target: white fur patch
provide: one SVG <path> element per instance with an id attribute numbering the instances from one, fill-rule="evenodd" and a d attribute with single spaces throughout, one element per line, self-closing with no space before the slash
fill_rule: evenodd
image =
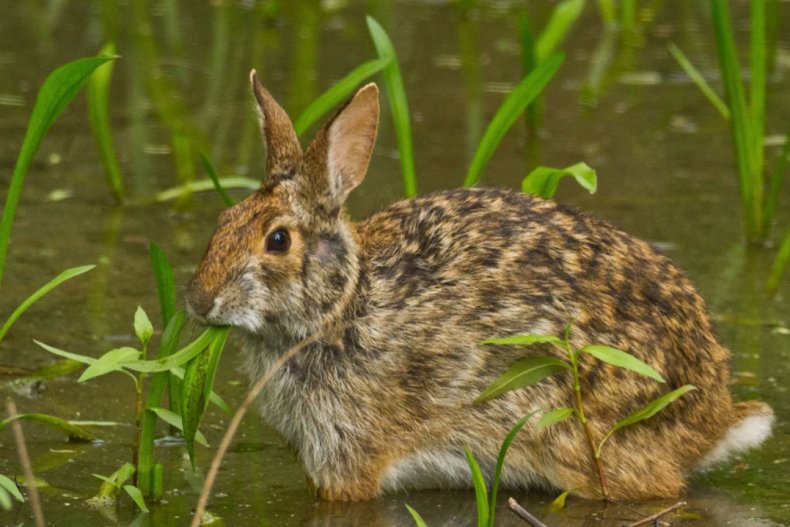
<path id="1" fill-rule="evenodd" d="M 697 464 L 698 469 L 707 469 L 737 453 L 759 446 L 771 433 L 774 418 L 773 414 L 755 414 L 747 417 L 729 429 L 724 437 Z"/>
<path id="2" fill-rule="evenodd" d="M 461 453 L 436 450 L 429 450 L 416 453 L 397 462 L 386 472 L 382 480 L 381 486 L 383 491 L 394 491 L 403 489 L 460 488 L 468 487 L 471 480 L 471 473 L 465 456 Z"/>

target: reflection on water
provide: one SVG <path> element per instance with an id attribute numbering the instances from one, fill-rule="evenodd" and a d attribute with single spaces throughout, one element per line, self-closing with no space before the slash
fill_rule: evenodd
<path id="1" fill-rule="evenodd" d="M 380 0 L 193 2 L 175 0 L 71 2 L 52 0 L 8 3 L 0 20 L 0 105 L 0 181 L 7 182 L 37 88 L 48 71 L 68 60 L 96 53 L 107 40 L 114 40 L 120 55 L 111 88 L 111 121 L 121 167 L 135 206 L 113 207 L 80 99 L 65 112 L 44 143 L 28 179 L 15 226 L 2 298 L 6 310 L 65 267 L 92 262 L 100 265 L 88 275 L 68 283 L 23 316 L 0 347 L 0 364 L 34 368 L 52 361 L 32 344 L 33 337 L 72 351 L 93 354 L 134 340 L 129 322 L 138 303 L 154 317 L 158 307 L 148 261 L 148 241 L 158 242 L 173 259 L 179 283 L 184 284 L 210 236 L 223 203 L 213 193 L 182 198 L 175 209 L 169 204 L 143 205 L 158 191 L 204 176 L 196 152 L 206 153 L 221 174 L 260 177 L 263 156 L 245 75 L 253 66 L 292 115 L 298 115 L 315 96 L 375 53 L 363 20 L 370 13 L 387 28 L 399 52 L 412 114 L 419 188 L 430 191 L 459 185 L 487 121 L 522 73 L 517 26 L 526 2 Z M 486 173 L 485 184 L 514 187 L 535 163 L 562 167 L 583 160 L 599 170 L 600 192 L 591 198 L 569 185 L 560 189 L 559 199 L 592 211 L 657 244 L 690 274 L 707 300 L 724 343 L 733 350 L 734 392 L 738 399 L 766 399 L 778 413 L 776 435 L 761 450 L 691 480 L 686 511 L 672 520 L 697 525 L 790 525 L 790 406 L 787 392 L 790 358 L 790 287 L 786 282 L 776 299 L 766 298 L 762 288 L 773 254 L 742 245 L 737 186 L 728 129 L 670 58 L 666 45 L 676 41 L 711 80 L 717 76 L 709 15 L 704 2 L 647 0 L 621 15 L 621 30 L 604 25 L 593 1 L 565 45 L 569 58 L 543 98 L 542 130 L 532 135 L 519 123 L 505 140 Z M 404 502 L 419 510 L 431 526 L 475 524 L 472 492 L 414 492 L 359 504 L 319 503 L 312 497 L 297 462 L 275 434 L 250 417 L 221 471 L 210 509 L 228 525 L 391 526 L 411 524 Z M 110 512 L 89 510 L 83 503 L 99 486 L 92 473 L 108 474 L 129 458 L 131 431 L 126 427 L 100 431 L 105 442 L 95 445 L 68 444 L 55 432 L 25 424 L 37 475 L 50 486 L 42 489 L 49 525 L 185 525 L 196 499 L 201 477 L 191 473 L 180 446 L 159 447 L 157 455 L 166 465 L 166 499 L 148 515 L 138 516 L 128 502 Z M 111 376 L 83 385 L 70 378 L 47 381 L 20 394 L 2 379 L 2 393 L 13 394 L 21 411 L 42 411 L 68 418 L 131 421 L 132 388 Z M 402 186 L 392 125 L 385 111 L 369 176 L 350 199 L 351 214 L 361 218 L 400 197 Z M 617 525 L 665 506 L 666 502 L 620 506 L 569 500 L 566 511 L 548 514 L 549 494 L 512 492 L 520 502 L 551 525 Z M 769 87 L 768 130 L 785 130 L 790 119 L 790 42 L 787 32 L 776 31 L 775 69 Z M 232 403 L 240 400 L 244 388 L 233 351 L 227 354 L 216 389 Z M 17 467 L 11 437 L 0 431 L 0 473 L 13 475 Z M 210 412 L 204 432 L 215 445 L 228 419 Z M 550 3 L 528 2 L 529 18 L 536 28 L 545 25 Z M 30 524 L 27 506 L 0 515 L 2 525 Z M 524 525 L 502 507 L 497 524 Z M 735 20 L 746 20 L 746 3 L 733 4 Z M 198 467 L 208 467 L 212 450 L 198 452 Z M 778 225 L 790 224 L 786 198 Z M 776 19 L 787 28 L 790 18 L 786 9 Z M 738 23 L 738 39 L 746 44 L 745 25 Z M 67 199 L 47 202 L 54 189 Z"/>

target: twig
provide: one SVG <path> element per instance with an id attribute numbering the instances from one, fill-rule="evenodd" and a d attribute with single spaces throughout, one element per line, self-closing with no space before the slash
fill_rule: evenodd
<path id="1" fill-rule="evenodd" d="M 657 513 L 642 519 L 633 523 L 628 524 L 624 527 L 639 527 L 650 523 L 667 514 L 685 506 L 688 503 L 684 501 L 681 501 Z"/>
<path id="2" fill-rule="evenodd" d="M 8 400 L 6 406 L 8 414 L 11 419 L 11 426 L 17 447 L 18 453 L 27 485 L 26 485 L 34 515 L 34 519 L 36 527 L 44 527 L 45 523 L 44 516 L 29 456 L 27 449 L 21 424 L 16 418 L 17 414 L 17 409 L 13 400 Z"/>
<path id="3" fill-rule="evenodd" d="M 293 346 L 280 356 L 249 391 L 233 417 L 226 431 L 214 457 L 204 483 L 202 491 L 197 504 L 190 527 L 199 527 L 216 477 L 223 458 L 244 416 L 260 393 L 271 379 L 276 371 L 301 350 L 318 339 L 318 335 L 302 340 Z"/>
<path id="4" fill-rule="evenodd" d="M 514 498 L 510 497 L 508 500 L 508 505 L 509 509 L 522 519 L 529 523 L 533 527 L 547 527 L 546 525 L 521 506 L 518 503 Z"/>

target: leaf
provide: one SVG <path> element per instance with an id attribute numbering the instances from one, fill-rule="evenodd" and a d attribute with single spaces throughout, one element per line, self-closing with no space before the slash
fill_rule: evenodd
<path id="1" fill-rule="evenodd" d="M 494 338 L 483 340 L 481 344 L 519 345 L 527 345 L 547 343 L 562 345 L 563 341 L 555 336 L 547 335 L 518 335 L 514 336 L 501 338 Z"/>
<path id="2" fill-rule="evenodd" d="M 64 282 L 89 271 L 93 269 L 96 265 L 86 265 L 65 270 L 37 290 L 22 302 L 12 313 L 0 329 L 0 342 L 9 329 L 22 314 L 32 305 L 52 290 Z"/>
<path id="3" fill-rule="evenodd" d="M 46 414 L 38 413 L 26 413 L 22 414 L 17 414 L 14 418 L 10 417 L 0 421 L 0 430 L 2 430 L 15 420 L 26 420 L 38 422 L 59 430 L 67 434 L 71 440 L 92 441 L 97 438 L 94 434 L 82 427 L 60 418 Z"/>
<path id="4" fill-rule="evenodd" d="M 219 179 L 213 166 L 206 156 L 201 152 L 197 152 L 205 169 L 217 192 L 228 207 L 232 207 L 235 203 L 223 187 Z"/>
<path id="5" fill-rule="evenodd" d="M 120 485 L 116 482 L 110 477 L 105 476 L 93 473 L 92 475 L 107 484 L 115 488 L 120 488 Z"/>
<path id="6" fill-rule="evenodd" d="M 573 25 L 578 19 L 582 12 L 585 4 L 585 0 L 564 0 L 556 5 L 551 14 L 545 28 L 538 37 L 535 43 L 535 56 L 538 63 L 544 60 L 560 45 L 567 35 Z"/>
<path id="7" fill-rule="evenodd" d="M 537 65 L 514 89 L 508 96 L 498 110 L 487 128 L 471 163 L 465 179 L 464 186 L 473 186 L 479 181 L 484 170 L 502 139 L 530 103 L 540 94 L 564 61 L 564 54 L 556 53 Z"/>
<path id="8" fill-rule="evenodd" d="M 178 351 L 168 356 L 151 360 L 141 360 L 125 363 L 124 366 L 131 370 L 146 373 L 166 371 L 178 366 L 184 365 L 204 350 L 215 337 L 218 333 L 227 329 L 222 327 L 208 327 L 197 339 Z"/>
<path id="9" fill-rule="evenodd" d="M 309 105 L 294 123 L 295 132 L 300 136 L 318 120 L 329 111 L 351 95 L 361 83 L 386 67 L 391 59 L 377 59 L 361 64 L 323 93 Z"/>
<path id="10" fill-rule="evenodd" d="M 521 430 L 526 423 L 536 412 L 531 412 L 520 419 L 511 429 L 508 433 L 501 446 L 498 455 L 494 478 L 491 485 L 489 505 L 489 512 L 487 527 L 494 527 L 494 523 L 496 508 L 496 503 L 501 474 L 503 468 L 506 455 L 509 448 L 516 436 Z"/>
<path id="11" fill-rule="evenodd" d="M 579 350 L 580 353 L 586 353 L 593 356 L 602 361 L 617 367 L 627 369 L 656 380 L 661 383 L 665 382 L 664 378 L 653 368 L 633 355 L 618 349 L 606 346 L 598 345 L 588 345 Z"/>
<path id="12" fill-rule="evenodd" d="M 51 73 L 44 82 L 39 90 L 20 151 L 16 162 L 3 209 L 2 220 L 0 220 L 0 281 L 2 281 L 6 255 L 16 208 L 18 204 L 26 174 L 44 137 L 60 113 L 73 99 L 96 68 L 113 59 L 110 57 L 91 57 L 77 60 L 60 67 Z"/>
<path id="13" fill-rule="evenodd" d="M 426 523 L 419 513 L 417 511 L 407 504 L 405 506 L 409 512 L 413 519 L 417 527 L 427 527 Z"/>
<path id="14" fill-rule="evenodd" d="M 100 357 L 84 371 L 77 381 L 82 382 L 113 372 L 122 371 L 126 363 L 136 360 L 142 354 L 139 350 L 129 347 L 121 347 L 109 351 Z"/>
<path id="15" fill-rule="evenodd" d="M 19 490 L 17 484 L 11 479 L 4 475 L 0 475 L 0 488 L 4 489 L 19 502 L 24 502 L 25 499 Z"/>
<path id="16" fill-rule="evenodd" d="M 7 511 L 11 509 L 12 505 L 11 495 L 2 487 L 0 487 L 0 508 Z"/>
<path id="17" fill-rule="evenodd" d="M 135 333 L 144 348 L 147 347 L 154 332 L 154 329 L 152 324 L 146 313 L 141 306 L 138 306 L 134 317 L 134 327 Z"/>
<path id="18" fill-rule="evenodd" d="M 77 354 L 65 351 L 51 346 L 34 339 L 34 343 L 51 353 L 68 359 L 76 361 L 81 363 L 90 365 L 96 362 L 95 358 Z"/>
<path id="19" fill-rule="evenodd" d="M 567 176 L 573 177 L 577 182 L 581 186 L 591 194 L 595 193 L 597 188 L 597 178 L 595 170 L 590 167 L 585 163 L 581 162 L 562 169 L 547 167 L 538 167 L 532 170 L 522 182 L 522 192 L 538 196 L 545 199 L 553 199 L 561 179 Z"/>
<path id="20" fill-rule="evenodd" d="M 142 493 L 139 488 L 132 485 L 124 485 L 123 488 L 130 497 L 142 512 L 149 513 L 149 509 L 147 507 Z"/>
<path id="21" fill-rule="evenodd" d="M 209 396 L 209 401 L 214 404 L 222 411 L 228 415 L 232 415 L 233 411 L 228 404 L 222 397 L 212 390 Z M 170 373 L 180 379 L 183 379 L 184 373 L 184 369 L 179 367 L 175 367 L 170 370 Z"/>
<path id="22" fill-rule="evenodd" d="M 408 198 L 417 195 L 417 188 L 412 141 L 412 134 L 408 104 L 400 68 L 395 50 L 389 37 L 381 25 L 373 18 L 369 16 L 366 18 L 369 31 L 380 60 L 385 63 L 383 70 L 384 83 L 388 96 L 399 152 L 405 193 Z"/>
<path id="23" fill-rule="evenodd" d="M 678 399 L 688 392 L 697 389 L 692 385 L 686 385 L 665 394 L 654 400 L 631 414 L 614 425 L 601 441 L 597 449 L 596 455 L 599 456 L 604 443 L 617 431 L 645 420 L 651 418 L 671 403 Z"/>
<path id="24" fill-rule="evenodd" d="M 109 114 L 108 110 L 109 104 L 109 86 L 113 71 L 114 63 L 109 62 L 97 68 L 88 83 L 86 92 L 90 126 L 97 144 L 107 176 L 107 180 L 113 195 L 117 203 L 122 203 L 124 190 L 119 166 L 110 131 Z M 99 55 L 112 58 L 115 54 L 115 45 L 111 42 L 104 46 Z"/>
<path id="25" fill-rule="evenodd" d="M 541 418 L 538 424 L 538 431 L 548 426 L 558 423 L 567 419 L 572 416 L 574 412 L 574 408 L 558 408 L 545 413 Z"/>
<path id="26" fill-rule="evenodd" d="M 489 511 L 488 496 L 485 481 L 480 468 L 476 460 L 469 449 L 465 447 L 465 454 L 471 471 L 476 500 L 478 521 L 477 522 L 478 527 L 487 527 L 490 510 Z"/>
<path id="27" fill-rule="evenodd" d="M 145 410 L 152 412 L 168 424 L 183 432 L 183 424 L 182 417 L 167 409 L 159 407 L 150 407 Z M 195 441 L 202 446 L 207 447 L 209 446 L 208 442 L 205 437 L 201 432 L 197 431 L 195 435 Z"/>
<path id="28" fill-rule="evenodd" d="M 674 43 L 670 43 L 668 46 L 670 52 L 681 67 L 702 93 L 727 122 L 731 117 L 729 109 L 726 104 L 716 93 L 703 76 L 680 49 Z"/>
<path id="29" fill-rule="evenodd" d="M 214 190 L 214 183 L 209 179 L 191 181 L 179 186 L 169 188 L 159 192 L 154 197 L 154 201 L 158 202 L 162 202 L 180 198 L 185 194 L 196 192 Z M 257 190 L 261 185 L 260 181 L 251 178 L 235 177 L 227 177 L 222 179 L 223 187 L 227 189 L 232 188 L 251 190 Z"/>
<path id="30" fill-rule="evenodd" d="M 474 402 L 478 404 L 513 390 L 534 384 L 550 376 L 568 369 L 567 363 L 553 357 L 545 356 L 535 356 L 521 359 L 515 363 L 501 376 L 488 387 Z"/>
<path id="31" fill-rule="evenodd" d="M 554 499 L 550 505 L 550 512 L 558 512 L 565 508 L 566 501 L 567 497 L 573 492 L 580 489 L 585 486 L 578 486 L 573 488 L 566 490 L 560 494 L 557 498 Z"/>
<path id="32" fill-rule="evenodd" d="M 159 297 L 160 307 L 162 317 L 163 327 L 167 327 L 176 310 L 176 291 L 173 268 L 168 258 L 160 246 L 152 241 L 149 246 L 149 251 Z"/>

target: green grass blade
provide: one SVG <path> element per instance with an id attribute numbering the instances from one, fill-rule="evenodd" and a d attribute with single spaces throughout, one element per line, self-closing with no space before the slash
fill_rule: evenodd
<path id="1" fill-rule="evenodd" d="M 550 376 L 566 370 L 570 367 L 564 362 L 553 357 L 545 356 L 526 357 L 516 362 L 501 376 L 496 380 L 475 400 L 476 405 L 513 390 L 535 384 Z"/>
<path id="2" fill-rule="evenodd" d="M 23 496 L 20 492 L 15 482 L 6 476 L 0 474 L 0 488 L 4 489 L 19 502 L 24 502 L 25 500 Z"/>
<path id="3" fill-rule="evenodd" d="M 560 181 L 565 177 L 573 177 L 579 185 L 591 194 L 595 193 L 597 189 L 597 175 L 595 170 L 590 167 L 585 163 L 581 162 L 562 169 L 558 169 L 549 167 L 538 167 L 533 170 L 526 176 L 522 182 L 522 192 L 538 196 L 544 199 L 550 199 L 554 197 Z"/>
<path id="4" fill-rule="evenodd" d="M 109 88 L 115 62 L 109 62 L 96 69 L 88 83 L 86 91 L 89 121 L 105 169 L 110 190 L 117 203 L 121 203 L 124 195 L 124 189 L 120 170 L 110 131 L 109 114 Z M 99 57 L 113 57 L 115 53 L 115 43 L 107 43 L 100 52 Z"/>
<path id="5" fill-rule="evenodd" d="M 88 265 L 68 269 L 62 272 L 36 291 L 21 303 L 12 313 L 0 329 L 0 342 L 9 329 L 22 314 L 32 305 L 52 290 L 64 282 L 89 271 L 95 267 L 95 265 Z"/>
<path id="6" fill-rule="evenodd" d="M 554 7 L 545 28 L 540 34 L 536 40 L 535 47 L 535 54 L 536 62 L 539 63 L 543 61 L 559 47 L 568 34 L 570 30 L 581 14 L 585 5 L 585 0 L 563 0 Z"/>
<path id="7" fill-rule="evenodd" d="M 202 152 L 197 152 L 205 169 L 215 189 L 226 205 L 226 206 L 231 207 L 235 204 L 234 200 L 231 198 L 222 185 L 215 171 L 214 167 L 208 159 Z"/>
<path id="8" fill-rule="evenodd" d="M 655 369 L 636 357 L 628 353 L 618 349 L 607 346 L 597 345 L 589 345 L 581 348 L 580 353 L 586 353 L 593 356 L 602 361 L 614 366 L 630 370 L 653 379 L 664 384 L 664 378 Z"/>
<path id="9" fill-rule="evenodd" d="M 556 53 L 537 65 L 535 69 L 521 81 L 506 99 L 498 110 L 487 128 L 475 154 L 464 182 L 464 186 L 471 186 L 477 183 L 480 179 L 484 170 L 502 139 L 526 108 L 542 91 L 557 71 L 564 60 L 564 54 Z"/>
<path id="10" fill-rule="evenodd" d="M 702 93 L 713 106 L 722 116 L 728 122 L 731 118 L 731 113 L 725 102 L 720 98 L 698 70 L 680 49 L 680 48 L 671 42 L 668 46 L 670 52 L 683 70 Z"/>
<path id="11" fill-rule="evenodd" d="M 23 413 L 0 421 L 0 432 L 15 420 L 25 420 L 38 422 L 66 433 L 71 440 L 90 441 L 96 440 L 96 436 L 85 428 L 60 418 L 46 414 L 38 413 Z"/>
<path id="12" fill-rule="evenodd" d="M 209 401 L 214 404 L 222 411 L 231 417 L 233 415 L 233 411 L 225 400 L 212 390 L 209 395 Z M 170 374 L 182 380 L 186 371 L 183 368 L 175 367 L 170 370 Z"/>
<path id="13" fill-rule="evenodd" d="M 494 477 L 491 485 L 488 518 L 487 527 L 494 527 L 494 523 L 496 508 L 496 503 L 499 485 L 506 455 L 509 448 L 517 435 L 526 423 L 536 412 L 531 412 L 520 419 L 511 429 L 504 440 L 501 446 L 498 454 Z"/>
<path id="14" fill-rule="evenodd" d="M 472 477 L 476 500 L 477 509 L 478 527 L 487 527 L 490 511 L 488 501 L 488 495 L 485 480 L 479 465 L 469 449 L 465 447 L 465 453 L 470 469 Z"/>
<path id="15" fill-rule="evenodd" d="M 297 135 L 301 136 L 306 131 L 317 121 L 339 104 L 351 96 L 360 84 L 375 74 L 383 70 L 390 62 L 386 59 L 377 59 L 365 63 L 357 67 L 314 100 L 301 114 L 294 124 Z"/>
<path id="16" fill-rule="evenodd" d="M 771 176 L 769 187 L 766 199 L 763 234 L 764 238 L 768 239 L 779 201 L 779 197 L 783 183 L 790 161 L 790 130 L 788 130 L 785 136 L 785 141 Z"/>
<path id="17" fill-rule="evenodd" d="M 220 333 L 228 329 L 224 327 L 208 327 L 197 339 L 178 351 L 168 356 L 151 360 L 134 361 L 125 363 L 124 367 L 131 370 L 146 373 L 166 371 L 176 367 L 184 365 L 203 351 L 216 337 Z"/>
<path id="18" fill-rule="evenodd" d="M 617 431 L 629 426 L 633 425 L 651 418 L 670 404 L 689 392 L 697 388 L 692 385 L 685 385 L 663 395 L 649 403 L 615 424 L 601 441 L 597 448 L 596 456 L 599 456 L 603 446 L 610 437 Z"/>
<path id="19" fill-rule="evenodd" d="M 51 73 L 44 82 L 38 93 L 21 149 L 15 165 L 3 210 L 2 220 L 0 220 L 0 282 L 2 282 L 6 254 L 16 208 L 19 201 L 25 176 L 44 137 L 60 113 L 73 99 L 96 68 L 113 59 L 109 57 L 93 57 L 80 59 L 62 66 Z"/>
<path id="20" fill-rule="evenodd" d="M 785 272 L 790 264 L 790 228 L 788 228 L 787 232 L 786 232 L 772 267 L 767 285 L 768 291 L 773 295 L 778 289 Z"/>
<path id="21" fill-rule="evenodd" d="M 214 182 L 210 179 L 192 181 L 183 185 L 166 189 L 157 193 L 153 199 L 157 202 L 163 202 L 181 198 L 184 194 L 190 194 L 196 192 L 201 192 L 215 189 Z M 261 185 L 260 181 L 249 178 L 237 177 L 231 177 L 229 178 L 223 178 L 222 183 L 224 188 L 234 188 L 252 190 L 258 189 Z"/>
<path id="22" fill-rule="evenodd" d="M 407 504 L 405 506 L 414 520 L 416 527 L 427 527 L 426 523 L 419 513 L 417 511 Z"/>
<path id="23" fill-rule="evenodd" d="M 711 0 L 711 10 L 714 24 L 718 54 L 728 102 L 732 117 L 731 121 L 742 201 L 745 213 L 746 233 L 750 240 L 759 239 L 762 227 L 762 174 L 756 171 L 752 123 L 749 118 L 739 64 L 733 37 L 727 0 Z"/>
<path id="24" fill-rule="evenodd" d="M 766 68 L 767 64 L 766 51 L 767 42 L 766 31 L 766 9 L 765 0 L 752 0 L 750 18 L 750 61 L 749 112 L 751 119 L 751 128 L 752 148 L 755 176 L 760 178 L 754 182 L 761 190 L 763 185 L 764 151 L 763 141 L 764 137 L 766 92 Z M 757 196 L 753 199 L 760 199 L 759 205 L 762 205 L 762 195 Z"/>
<path id="25" fill-rule="evenodd" d="M 563 341 L 557 337 L 549 335 L 518 335 L 509 337 L 486 339 L 480 343 L 484 344 L 511 345 L 521 345 L 523 346 L 535 344 L 550 343 L 560 345 L 562 345 Z"/>
<path id="26" fill-rule="evenodd" d="M 13 504 L 10 495 L 6 489 L 0 486 L 0 508 L 4 510 L 9 511 Z"/>
<path id="27" fill-rule="evenodd" d="M 167 327 L 176 311 L 176 291 L 173 268 L 167 256 L 158 244 L 151 242 L 149 246 L 149 251 L 159 298 L 163 327 Z"/>
<path id="28" fill-rule="evenodd" d="M 35 343 L 42 348 L 47 351 L 58 356 L 64 357 L 64 358 L 76 361 L 81 363 L 90 365 L 96 362 L 95 358 L 90 357 L 69 352 L 56 348 L 46 344 L 34 339 L 34 343 Z"/>
<path id="29" fill-rule="evenodd" d="M 145 513 L 150 512 L 146 505 L 144 498 L 140 489 L 135 486 L 127 484 L 123 486 L 124 491 L 127 493 L 141 511 Z"/>
<path id="30" fill-rule="evenodd" d="M 400 157 L 405 192 L 407 197 L 414 197 L 418 191 L 414 164 L 411 125 L 407 100 L 402 76 L 394 47 L 389 37 L 381 25 L 374 18 L 367 16 L 367 24 L 380 60 L 386 63 L 383 70 L 384 82 L 390 103 L 390 107 L 396 134 Z"/>

